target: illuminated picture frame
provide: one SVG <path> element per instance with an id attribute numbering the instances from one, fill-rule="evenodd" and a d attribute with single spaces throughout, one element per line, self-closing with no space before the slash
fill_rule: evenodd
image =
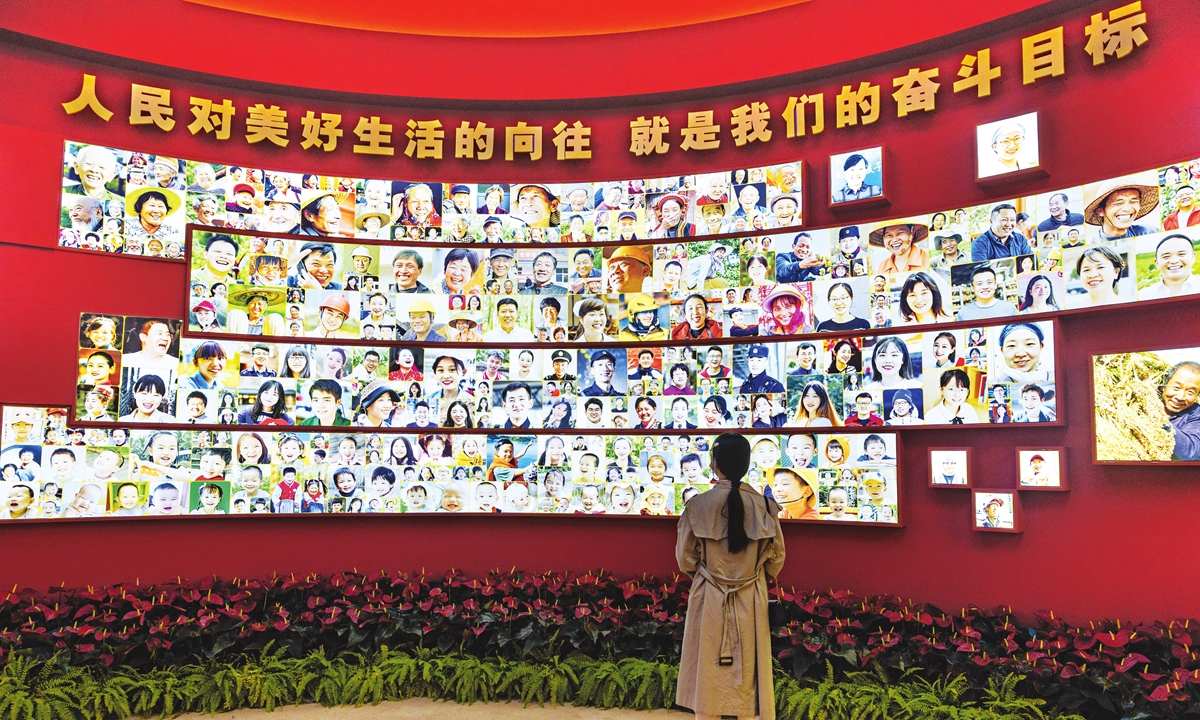
<path id="1" fill-rule="evenodd" d="M 1040 446 L 1036 447 L 1016 447 L 1018 489 L 1024 491 L 1051 491 L 1058 492 L 1067 490 L 1066 459 L 1066 448 L 1061 446 Z"/>
<path id="2" fill-rule="evenodd" d="M 1019 115 L 977 125 L 975 132 L 975 152 L 976 182 L 983 185 L 1004 183 L 1048 175 L 1041 153 L 1039 130 L 1039 115 L 1036 110 Z"/>
<path id="3" fill-rule="evenodd" d="M 887 167 L 883 146 L 877 146 L 830 155 L 829 207 L 834 211 L 853 210 L 890 204 L 887 195 L 888 187 L 886 171 Z"/>
<path id="4" fill-rule="evenodd" d="M 972 474 L 971 470 L 973 449 L 969 447 L 929 447 L 929 487 L 934 488 L 963 488 L 968 490 L 971 486 Z M 944 471 L 953 467 L 953 475 L 946 475 Z"/>
<path id="5" fill-rule="evenodd" d="M 994 489 L 980 488 L 972 490 L 972 529 L 979 532 L 1018 533 L 1022 532 L 1019 494 L 1013 489 Z"/>

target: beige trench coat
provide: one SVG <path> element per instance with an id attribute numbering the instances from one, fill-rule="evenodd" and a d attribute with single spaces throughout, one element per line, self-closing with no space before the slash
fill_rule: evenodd
<path id="1" fill-rule="evenodd" d="M 676 703 L 699 714 L 750 716 L 759 715 L 764 720 L 775 719 L 767 582 L 778 575 L 784 562 L 785 550 L 777 506 L 743 482 L 740 487 L 745 509 L 745 528 L 751 543 L 738 555 L 728 553 L 726 503 L 731 482 L 723 481 L 689 501 L 679 520 L 676 556 L 681 571 L 694 578 L 688 602 Z"/>

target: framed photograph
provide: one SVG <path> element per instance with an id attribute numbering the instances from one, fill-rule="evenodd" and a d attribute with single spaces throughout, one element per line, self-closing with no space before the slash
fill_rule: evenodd
<path id="1" fill-rule="evenodd" d="M 883 151 L 883 147 L 872 147 L 830 156 L 830 207 L 835 210 L 857 208 L 868 206 L 890 204 L 886 197 Z"/>
<path id="2" fill-rule="evenodd" d="M 1017 533 L 1021 532 L 1019 498 L 1015 491 L 1000 489 L 972 489 L 972 529 L 981 532 Z"/>
<path id="3" fill-rule="evenodd" d="M 939 488 L 970 488 L 971 482 L 971 472 L 970 472 L 972 448 L 966 447 L 949 448 L 937 447 L 929 449 L 930 463 L 930 487 Z"/>
<path id="4" fill-rule="evenodd" d="M 1200 435 L 1197 422 L 1200 417 L 1200 373 L 1197 369 L 1200 347 L 1162 349 L 1153 348 L 1110 355 L 1093 355 L 1091 385 L 1094 462 L 1098 464 L 1200 465 Z"/>
<path id="5" fill-rule="evenodd" d="M 1018 489 L 1036 491 L 1064 491 L 1068 490 L 1065 468 L 1065 447 L 1018 447 L 1016 449 L 1017 461 Z"/>
<path id="6" fill-rule="evenodd" d="M 1047 174 L 1040 156 L 1038 119 L 1037 111 L 978 125 L 976 129 L 976 158 L 977 182 L 1004 182 L 1027 178 L 1032 175 L 1041 176 Z"/>

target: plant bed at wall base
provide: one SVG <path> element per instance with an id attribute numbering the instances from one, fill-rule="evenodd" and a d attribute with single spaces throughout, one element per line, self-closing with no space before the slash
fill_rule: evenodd
<path id="1" fill-rule="evenodd" d="M 491 673 L 491 687 L 517 663 L 537 677 L 522 691 L 488 690 L 496 697 L 540 701 L 551 678 L 561 678 L 565 662 L 628 671 L 635 663 L 674 665 L 678 662 L 689 582 L 685 577 L 619 579 L 604 573 L 492 572 L 478 578 L 451 571 L 444 575 L 353 572 L 307 577 L 279 576 L 264 580 L 219 580 L 15 592 L 0 597 L 0 659 L 6 661 L 7 683 L 0 688 L 0 716 L 20 688 L 33 687 L 39 672 L 88 673 L 90 678 L 154 677 L 183 693 L 176 678 L 185 668 L 208 667 L 200 676 L 215 677 L 213 669 L 291 663 L 289 672 L 313 673 L 312 663 L 339 663 L 347 667 L 383 662 L 380 657 L 406 658 L 395 663 L 423 662 L 423 682 L 434 682 L 424 674 L 466 671 L 471 663 L 487 662 L 468 673 Z M 1120 620 L 1070 626 L 1050 612 L 1037 612 L 1032 625 L 1020 625 L 1009 609 L 965 608 L 953 614 L 891 596 L 864 598 L 848 592 L 796 592 L 773 589 L 788 622 L 773 632 L 782 688 L 798 683 L 786 696 L 781 694 L 780 711 L 823 687 L 847 699 L 845 686 L 867 680 L 862 672 L 885 673 L 892 684 L 957 683 L 964 703 L 1011 697 L 1046 701 L 1045 711 L 1077 713 L 1087 718 L 1182 717 L 1199 712 L 1200 657 L 1191 648 L 1200 627 L 1188 620 L 1134 624 Z M 404 693 L 464 700 L 492 697 L 415 691 L 406 679 Z M 287 698 L 325 701 L 305 684 Z M 266 671 L 253 671 L 241 683 L 267 683 Z M 637 691 L 619 707 L 642 707 Z M 638 664 L 638 674 L 669 671 Z M 18 664 L 51 661 L 32 670 Z M 659 688 L 668 704 L 675 692 Z M 99 715 L 119 715 L 116 705 Z"/>
<path id="2" fill-rule="evenodd" d="M 394 653 L 385 648 L 370 656 L 350 652 L 331 659 L 317 651 L 303 658 L 284 657 L 279 651 L 233 657 L 227 661 L 158 668 L 71 666 L 60 656 L 41 661 L 13 654 L 0 672 L 0 714 L 11 720 L 86 718 L 97 720 L 192 712 L 215 713 L 250 708 L 272 710 L 290 704 L 319 703 L 325 707 L 354 706 L 418 698 L 466 703 L 511 701 L 552 706 L 567 705 L 645 710 L 669 708 L 673 705 L 678 669 L 677 665 L 633 658 L 596 660 L 583 657 L 558 658 L 540 662 L 441 655 L 425 650 L 414 654 Z M 908 673 L 890 673 L 876 664 L 868 671 L 853 672 L 839 681 L 830 666 L 824 678 L 797 680 L 775 667 L 777 716 L 782 720 L 871 718 L 984 720 L 993 718 L 1083 720 L 1081 715 L 1046 708 L 1046 700 L 1023 697 L 1017 690 L 1023 678 L 1012 674 L 990 681 L 985 689 L 972 688 L 964 675 L 928 681 Z"/>

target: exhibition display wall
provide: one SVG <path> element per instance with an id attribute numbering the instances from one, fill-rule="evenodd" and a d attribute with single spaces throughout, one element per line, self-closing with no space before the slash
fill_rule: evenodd
<path id="1" fill-rule="evenodd" d="M 12 365 L 0 379 L 6 508 L 0 536 L 14 551 L 13 582 L 38 585 L 195 574 L 330 570 L 356 565 L 603 567 L 625 573 L 672 572 L 673 522 L 691 493 L 708 487 L 706 447 L 725 428 L 747 433 L 756 452 L 753 484 L 783 501 L 789 549 L 800 547 L 782 582 L 1033 609 L 1066 606 L 1082 615 L 1185 615 L 1196 564 L 1168 557 L 1195 491 L 1174 464 L 1194 461 L 1189 422 L 1200 377 L 1190 365 L 1197 336 L 1194 185 L 1200 141 L 1183 131 L 1195 103 L 1165 100 L 1154 69 L 1172 65 L 1198 22 L 1172 1 L 1145 4 L 1148 40 L 1096 51 L 1084 28 L 1108 5 L 1064 6 L 927 56 L 839 69 L 757 90 L 741 88 L 650 104 L 492 111 L 414 104 L 355 105 L 355 98 L 287 98 L 278 91 L 57 56 L 48 45 L 5 43 L 8 95 L 24 113 L 0 117 L 0 196 L 19 205 L 26 221 L 0 239 L 0 262 L 18 269 L 2 292 Z M 125 120 L 121 96 L 132 87 L 175 88 L 174 128 Z M 243 142 L 244 109 L 263 102 L 292 111 L 291 144 Z M 309 108 L 347 114 L 342 149 L 319 154 L 300 146 L 300 119 Z M 436 163 L 405 152 L 406 118 L 443 117 L 448 155 Z M 1023 46 L 1065 28 L 1065 73 L 1022 76 Z M 593 129 L 595 158 L 575 164 L 556 156 L 550 129 L 577 116 Z M 460 118 L 496 127 L 496 160 L 449 158 Z M 189 127 L 188 95 L 238 108 L 231 140 Z M 394 120 L 394 156 L 352 153 L 355 117 Z M 545 127 L 545 158 L 502 160 L 504 128 L 518 122 Z M 905 112 L 899 79 L 940 64 L 938 106 Z M 764 99 L 775 138 L 733 143 L 731 115 Z M 634 122 L 653 115 L 670 119 L 669 152 L 627 150 Z M 841 94 L 860 83 L 883 86 L 875 117 L 844 124 Z M 680 148 L 679 127 L 711 106 L 721 149 Z M 1121 510 L 1159 487 L 1182 499 L 1142 519 Z M 987 62 L 1005 69 L 988 94 L 954 80 L 987 72 Z M 60 553 L 48 547 L 106 547 L 133 538 L 137 553 Z M 1114 548 L 1103 526 L 1134 529 L 1140 548 Z M 824 92 L 825 129 L 816 130 L 812 104 L 783 102 Z M 111 121 L 87 108 L 88 76 Z M 1112 96 L 1116 101 L 1078 114 L 1081 100 Z M 1117 128 L 1126 141 L 1120 151 L 1099 149 Z"/>

